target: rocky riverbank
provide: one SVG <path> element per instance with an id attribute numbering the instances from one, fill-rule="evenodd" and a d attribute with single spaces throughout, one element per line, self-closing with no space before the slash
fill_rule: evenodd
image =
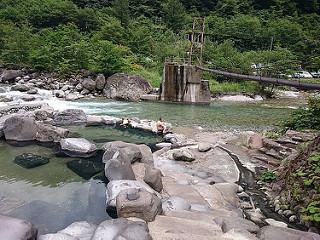
<path id="1" fill-rule="evenodd" d="M 76 124 L 87 126 L 112 125 L 119 123 L 121 119 L 105 116 L 88 116 L 80 110 L 71 109 L 59 112 L 43 105 L 40 109 L 25 108 L 13 113 L 7 111 L 0 119 L 4 139 L 17 142 L 34 141 L 41 143 L 51 143 L 55 145 L 57 153 L 81 158 L 81 162 L 74 162 L 70 167 L 76 172 L 83 170 L 92 169 L 91 176 L 102 172 L 109 182 L 101 191 L 106 193 L 106 209 L 108 213 L 119 216 L 117 219 L 108 220 L 96 225 L 89 220 L 76 222 L 56 233 L 43 234 L 38 236 L 36 227 L 31 223 L 12 218 L 10 213 L 19 211 L 19 204 L 1 217 L 0 228 L 6 230 L 0 232 L 0 238 L 9 240 L 18 238 L 27 239 L 179 239 L 290 239 L 319 239 L 320 235 L 286 228 L 284 224 L 271 219 L 266 219 L 257 207 L 249 194 L 237 184 L 241 177 L 241 173 L 236 163 L 229 153 L 236 155 L 242 164 L 253 171 L 259 165 L 253 153 L 246 154 L 241 144 L 245 138 L 252 135 L 249 146 L 261 150 L 264 146 L 252 132 L 240 133 L 217 133 L 205 131 L 198 131 L 198 135 L 190 138 L 181 133 L 169 134 L 164 138 L 164 142 L 157 146 L 159 150 L 152 153 L 148 146 L 131 144 L 118 141 L 105 143 L 101 149 L 85 139 L 70 137 L 66 126 Z M 155 121 L 132 118 L 129 127 L 152 132 L 156 132 Z M 90 157 L 97 154 L 101 157 L 100 161 L 101 167 L 90 161 Z M 260 158 L 261 165 L 271 163 Z M 276 149 L 284 156 L 282 148 Z M 275 146 L 269 142 L 266 146 Z M 24 208 L 28 207 L 28 203 L 24 203 Z M 245 217 L 250 216 L 251 221 Z M 279 156 L 275 154 L 269 157 Z"/>

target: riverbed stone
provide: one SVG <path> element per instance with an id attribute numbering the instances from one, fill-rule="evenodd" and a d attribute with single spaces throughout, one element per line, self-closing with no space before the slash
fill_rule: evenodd
<path id="1" fill-rule="evenodd" d="M 168 211 L 181 211 L 186 210 L 186 211 L 190 210 L 191 206 L 186 200 L 178 196 L 170 196 L 169 198 L 165 199 L 163 199 L 162 206 L 163 211 L 167 212 Z"/>
<path id="2" fill-rule="evenodd" d="M 124 218 L 120 218 L 116 219 L 113 219 L 102 222 L 97 228 L 94 233 L 91 239 L 92 240 L 125 240 L 123 239 L 130 240 L 152 240 L 151 236 L 148 234 L 149 230 L 147 224 L 141 221 L 142 222 L 136 222 L 130 221 Z"/>
<path id="3" fill-rule="evenodd" d="M 78 109 L 69 109 L 61 111 L 60 111 L 53 116 L 53 125 L 59 126 L 78 125 L 85 125 L 87 121 L 87 119 L 86 115 L 82 110 Z"/>
<path id="4" fill-rule="evenodd" d="M 101 148 L 106 152 L 110 151 L 114 152 L 118 150 L 126 154 L 130 162 L 133 163 L 142 159 L 142 153 L 137 145 L 120 141 L 113 141 L 115 142 L 111 142 L 104 144 L 105 145 Z M 104 159 L 105 163 L 108 160 L 106 155 Z M 112 156 L 114 154 L 113 152 Z"/>
<path id="5" fill-rule="evenodd" d="M 161 191 L 163 187 L 162 180 L 162 174 L 160 170 L 155 168 L 151 166 L 147 166 L 145 171 L 145 175 L 143 179 L 148 185 L 158 192 L 162 192 Z"/>
<path id="6" fill-rule="evenodd" d="M 0 239 L 7 240 L 36 240 L 37 238 L 38 231 L 36 227 L 31 223 L 27 221 L 20 219 L 10 217 L 2 215 L 0 215 Z"/>
<path id="7" fill-rule="evenodd" d="M 25 116 L 19 115 L 15 115 L 5 120 L 3 130 L 6 140 L 19 141 L 31 141 L 35 140 L 38 127 L 34 119 Z"/>
<path id="8" fill-rule="evenodd" d="M 144 189 L 150 193 L 155 194 L 156 196 L 156 192 L 149 186 L 146 183 L 138 181 L 130 180 L 117 180 L 113 181 L 110 181 L 107 186 L 106 194 L 107 198 L 107 209 L 110 208 L 115 208 L 116 206 L 116 198 L 119 193 L 124 190 L 131 189 Z"/>
<path id="9" fill-rule="evenodd" d="M 174 159 L 174 160 L 178 161 L 182 161 L 191 162 L 195 160 L 195 158 L 192 152 L 188 150 L 184 149 L 186 150 L 175 150 L 172 155 Z"/>
<path id="10" fill-rule="evenodd" d="M 65 138 L 67 139 L 62 139 L 60 142 L 61 150 L 66 154 L 69 156 L 74 157 L 90 157 L 96 154 L 97 150 L 98 150 L 96 146 L 94 144 L 83 138 Z"/>
<path id="11" fill-rule="evenodd" d="M 27 169 L 32 168 L 33 168 L 49 163 L 49 158 L 44 157 L 37 155 L 32 154 L 34 153 L 25 153 L 16 157 L 15 156 L 14 163 L 15 163 L 20 166 Z"/>
<path id="12" fill-rule="evenodd" d="M 67 167 L 80 176 L 86 180 L 90 179 L 93 176 L 104 170 L 104 167 L 102 163 L 100 162 L 96 162 L 90 161 L 83 159 L 79 160 L 77 159 L 66 163 Z"/>
<path id="13" fill-rule="evenodd" d="M 155 218 L 155 216 L 162 213 L 162 209 L 161 200 L 155 195 L 149 192 L 144 189 L 128 189 L 120 192 L 117 196 L 116 201 L 116 205 L 117 213 L 118 217 L 125 217 L 123 218 L 134 217 L 139 218 L 149 222 L 153 221 Z"/>
<path id="14" fill-rule="evenodd" d="M 18 84 L 11 87 L 12 92 L 13 91 L 15 91 L 26 92 L 30 90 L 30 87 L 26 85 L 22 84 Z"/>
<path id="15" fill-rule="evenodd" d="M 320 235 L 319 235 L 315 233 L 301 231 L 289 228 L 278 227 L 270 226 L 266 226 L 261 229 L 257 235 L 257 237 L 261 240 L 276 240 L 274 239 L 281 240 L 316 240 L 320 239 Z"/>
<path id="16" fill-rule="evenodd" d="M 287 227 L 287 224 L 283 222 L 274 220 L 275 219 L 269 218 L 264 220 L 271 226 L 278 227 L 285 227 L 283 228 Z"/>
<path id="17" fill-rule="evenodd" d="M 246 230 L 244 229 L 238 228 L 234 228 L 225 233 L 221 236 L 223 238 L 221 239 L 232 240 L 259 240 L 255 236 Z"/>
<path id="18" fill-rule="evenodd" d="M 263 142 L 262 138 L 260 134 L 255 134 L 251 136 L 250 136 L 248 140 L 248 146 L 252 149 L 259 149 L 263 147 Z"/>

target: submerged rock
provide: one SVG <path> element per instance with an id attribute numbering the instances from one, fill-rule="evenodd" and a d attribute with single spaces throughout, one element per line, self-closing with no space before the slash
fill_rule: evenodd
<path id="1" fill-rule="evenodd" d="M 80 160 L 77 159 L 66 163 L 67 167 L 80 176 L 86 180 L 90 179 L 93 176 L 104 170 L 104 168 L 103 164 L 98 162 L 94 162 L 82 159 Z"/>
<path id="2" fill-rule="evenodd" d="M 14 163 L 15 163 L 20 166 L 28 169 L 36 167 L 49 163 L 49 158 L 44 157 L 30 153 L 25 153 L 23 154 L 18 156 L 14 159 Z"/>

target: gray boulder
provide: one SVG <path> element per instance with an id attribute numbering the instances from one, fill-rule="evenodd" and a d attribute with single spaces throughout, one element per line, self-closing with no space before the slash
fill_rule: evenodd
<path id="1" fill-rule="evenodd" d="M 188 150 L 175 150 L 173 154 L 173 158 L 177 161 L 182 161 L 191 162 L 195 160 L 195 158 L 193 154 Z"/>
<path id="2" fill-rule="evenodd" d="M 59 126 L 78 125 L 85 125 L 87 120 L 86 115 L 82 110 L 76 109 L 66 109 L 68 110 L 60 111 L 53 116 L 53 125 Z"/>
<path id="3" fill-rule="evenodd" d="M 149 93 L 153 90 L 149 82 L 144 78 L 138 75 L 132 75 L 132 76 L 122 73 L 117 73 L 108 78 L 105 85 L 103 92 L 104 96 L 108 98 L 120 99 L 125 100 L 135 101 L 139 100 L 140 96 L 144 94 Z"/>
<path id="4" fill-rule="evenodd" d="M 181 211 L 185 210 L 186 211 L 190 210 L 191 206 L 186 200 L 180 197 L 176 196 L 170 196 L 169 198 L 165 199 L 162 203 L 162 207 L 163 211 L 167 212 L 168 211 Z"/>
<path id="5" fill-rule="evenodd" d="M 125 218 L 134 217 L 142 219 L 148 222 L 154 221 L 155 216 L 162 213 L 162 208 L 161 201 L 156 195 L 152 194 L 147 191 L 143 189 L 128 189 L 120 192 L 117 196 L 116 201 L 116 205 L 117 213 L 118 217 L 123 217 Z"/>
<path id="6" fill-rule="evenodd" d="M 79 240 L 79 238 L 71 236 L 71 235 L 63 233 L 57 233 L 53 234 L 50 234 L 40 235 L 38 239 L 39 240 Z"/>
<path id="7" fill-rule="evenodd" d="M 163 190 L 162 178 L 162 174 L 160 170 L 155 168 L 151 166 L 147 166 L 146 168 L 145 175 L 143 180 L 151 187 L 158 192 L 161 192 L 162 188 Z"/>
<path id="8" fill-rule="evenodd" d="M 111 148 L 106 151 L 103 156 L 103 160 L 102 161 L 107 164 L 105 164 L 105 175 L 109 181 L 118 180 L 135 180 L 135 176 L 131 165 L 131 161 L 129 157 L 126 152 L 122 149 Z"/>
<path id="9" fill-rule="evenodd" d="M 103 74 L 99 74 L 96 78 L 95 80 L 96 84 L 96 89 L 99 90 L 103 90 L 104 86 L 105 86 L 106 82 L 105 76 Z"/>
<path id="10" fill-rule="evenodd" d="M 129 180 L 118 180 L 114 181 L 110 181 L 107 186 L 106 197 L 107 195 L 107 209 L 110 208 L 115 208 L 116 206 L 116 198 L 119 193 L 124 190 L 131 189 L 144 189 L 150 193 L 156 195 L 156 192 L 145 183 L 144 182 Z"/>
<path id="11" fill-rule="evenodd" d="M 58 142 L 63 139 L 67 137 L 69 133 L 69 130 L 63 128 L 57 127 L 50 125 L 41 123 L 37 123 L 38 129 L 37 127 L 37 132 L 35 138 L 37 141 L 42 142 Z"/>
<path id="12" fill-rule="evenodd" d="M 123 141 L 115 141 L 113 142 L 109 142 L 105 144 L 104 145 L 102 148 L 104 151 L 108 151 L 108 149 L 113 149 L 110 151 L 114 151 L 117 149 L 122 149 L 127 155 L 131 163 L 141 160 L 143 156 L 141 150 L 140 152 L 139 146 L 134 144 L 122 142 Z M 106 161 L 106 158 L 105 159 Z"/>
<path id="13" fill-rule="evenodd" d="M 30 87 L 26 85 L 18 84 L 19 85 L 15 85 L 11 87 L 11 90 L 14 91 L 26 92 L 30 90 Z"/>
<path id="14" fill-rule="evenodd" d="M 124 240 L 153 240 L 149 234 L 149 230 L 147 224 L 139 221 L 137 222 L 130 221 L 126 219 L 122 218 L 113 219 L 102 222 L 97 228 L 92 236 L 91 240 Z"/>
<path id="15" fill-rule="evenodd" d="M 27 221 L 21 219 L 13 218 L 1 215 L 0 216 L 0 239 L 7 240 L 35 240 L 37 239 L 38 231 L 33 224 Z"/>
<path id="16" fill-rule="evenodd" d="M 15 79 L 17 77 L 21 77 L 23 74 L 24 73 L 20 70 L 7 70 L 3 72 L 0 77 L 0 81 L 2 78 L 3 83 L 5 81 L 11 81 Z"/>
<path id="17" fill-rule="evenodd" d="M 90 91 L 91 91 L 95 90 L 96 86 L 96 82 L 89 78 L 85 78 L 82 82 L 82 86 L 86 89 Z"/>
<path id="18" fill-rule="evenodd" d="M 26 117 L 26 116 L 17 115 L 9 118 L 4 122 L 3 132 L 6 139 L 6 140 L 19 141 L 32 141 L 36 139 L 37 129 L 38 131 L 38 126 L 33 118 Z"/>
<path id="19" fill-rule="evenodd" d="M 27 94 L 37 94 L 38 92 L 38 90 L 34 88 L 30 89 L 28 92 L 27 90 Z"/>
<path id="20" fill-rule="evenodd" d="M 293 229 L 280 227 L 266 226 L 267 227 L 263 227 L 257 235 L 257 237 L 261 240 L 276 240 L 274 239 L 281 240 L 318 240 L 320 239 L 320 235 L 316 234 L 317 233 L 305 232 Z"/>
<path id="21" fill-rule="evenodd" d="M 66 154 L 69 156 L 74 157 L 90 157 L 96 154 L 97 150 L 98 150 L 96 146 L 92 143 L 82 138 L 65 138 L 67 139 L 62 139 L 60 142 L 61 150 Z"/>
<path id="22" fill-rule="evenodd" d="M 25 95 L 27 96 L 22 96 L 21 99 L 26 102 L 30 102 L 36 100 L 35 96 L 31 96 Z"/>

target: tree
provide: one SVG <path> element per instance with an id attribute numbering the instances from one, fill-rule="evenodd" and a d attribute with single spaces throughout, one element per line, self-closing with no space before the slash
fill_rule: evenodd
<path id="1" fill-rule="evenodd" d="M 114 0 L 113 2 L 113 6 L 115 14 L 116 17 L 120 20 L 121 24 L 123 27 L 127 27 L 129 23 L 130 17 L 129 5 L 129 1 L 127 0 Z"/>
<path id="2" fill-rule="evenodd" d="M 179 0 L 168 0 L 168 2 L 164 5 L 165 17 L 165 21 L 168 28 L 172 29 L 176 33 L 185 28 L 186 20 L 186 11 L 184 7 Z"/>

